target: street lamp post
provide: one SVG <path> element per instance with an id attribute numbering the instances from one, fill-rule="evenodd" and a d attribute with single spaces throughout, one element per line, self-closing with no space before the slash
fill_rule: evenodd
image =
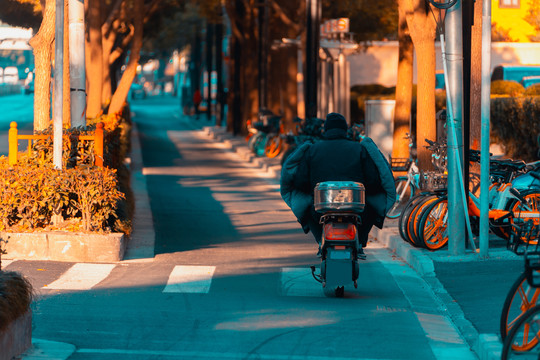
<path id="1" fill-rule="evenodd" d="M 63 115 L 63 58 L 64 36 L 63 30 L 64 22 L 64 0 L 56 0 L 55 45 L 54 92 L 53 123 L 53 164 L 56 169 L 62 170 L 62 137 Z"/>

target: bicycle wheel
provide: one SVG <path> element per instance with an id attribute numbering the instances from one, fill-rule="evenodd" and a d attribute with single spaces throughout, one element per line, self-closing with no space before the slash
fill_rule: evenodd
<path id="1" fill-rule="evenodd" d="M 408 229 L 407 231 L 408 224 L 408 220 L 412 211 L 413 211 L 416 205 L 426 197 L 429 193 L 420 193 L 411 198 L 406 205 L 399 218 L 398 226 L 400 235 L 402 239 L 408 242 L 412 242 L 408 235 Z"/>
<path id="2" fill-rule="evenodd" d="M 438 250 L 445 246 L 448 242 L 447 222 L 448 218 L 448 201 L 447 197 L 443 197 L 430 204 L 428 208 L 423 212 L 418 231 L 421 245 L 430 250 Z"/>
<path id="3" fill-rule="evenodd" d="M 256 133 L 255 133 L 249 138 L 247 146 L 248 146 L 249 150 L 250 150 L 253 152 L 255 152 L 254 146 L 255 144 L 262 135 L 263 137 L 263 133 L 262 132 L 258 132 Z"/>
<path id="4" fill-rule="evenodd" d="M 537 216 L 540 209 L 540 193 L 536 190 L 522 191 L 522 197 L 526 200 L 526 204 L 523 204 L 519 201 L 513 201 L 508 208 L 513 212 L 514 216 L 509 219 L 509 226 L 499 228 L 507 240 L 510 238 L 510 230 L 515 223 L 525 222 L 531 219 L 535 226 L 540 225 L 540 218 Z M 526 243 L 533 244 L 537 244 L 538 239 L 530 240 L 532 239 L 522 238 L 521 240 Z M 531 215 L 528 215 L 530 211 Z"/>
<path id="5" fill-rule="evenodd" d="M 420 240 L 418 236 L 418 226 L 422 212 L 432 203 L 439 198 L 435 195 L 431 194 L 426 196 L 423 201 L 419 202 L 416 206 L 412 211 L 410 216 L 408 220 L 408 235 L 411 240 L 412 244 L 417 247 L 423 247 Z"/>
<path id="6" fill-rule="evenodd" d="M 523 314 L 512 328 L 504 342 L 501 359 L 504 360 L 516 358 L 523 359 L 538 359 L 540 354 L 540 347 L 537 347 L 540 336 L 540 305 L 536 305 Z"/>
<path id="7" fill-rule="evenodd" d="M 283 141 L 282 137 L 278 134 L 269 138 L 266 144 L 265 149 L 265 155 L 269 158 L 273 158 L 279 155 L 281 152 L 283 148 Z"/>
<path id="8" fill-rule="evenodd" d="M 500 322 L 500 330 L 501 338 L 504 340 L 511 329 L 525 312 L 536 305 L 540 296 L 540 288 L 537 288 L 530 286 L 526 278 L 526 274 L 524 271 L 513 284 L 508 293 L 502 308 Z"/>
<path id="9" fill-rule="evenodd" d="M 261 137 L 260 135 L 257 139 L 256 138 L 253 144 L 253 150 L 256 156 L 261 157 L 265 156 L 265 150 L 266 144 L 268 140 L 268 137 L 266 133 L 261 133 Z"/>
<path id="10" fill-rule="evenodd" d="M 399 217 L 408 202 L 414 195 L 414 188 L 408 180 L 408 176 L 400 176 L 395 180 L 396 196 L 396 200 L 392 207 L 387 211 L 386 217 L 390 219 L 394 219 Z"/>

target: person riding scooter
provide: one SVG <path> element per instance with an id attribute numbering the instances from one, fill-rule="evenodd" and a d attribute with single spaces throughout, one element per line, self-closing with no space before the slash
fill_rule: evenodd
<path id="1" fill-rule="evenodd" d="M 358 251 L 359 257 L 365 258 L 362 248 L 366 247 L 369 233 L 373 225 L 382 228 L 386 213 L 394 203 L 396 195 L 393 175 L 389 164 L 372 139 L 366 137 L 360 142 L 352 141 L 347 138 L 348 125 L 344 116 L 338 113 L 331 113 L 325 118 L 323 140 L 313 144 L 307 143 L 300 146 L 286 161 L 283 165 L 281 175 L 281 196 L 296 216 L 305 233 L 311 231 L 320 248 L 322 232 L 322 226 L 319 221 L 321 215 L 314 210 L 313 199 L 315 186 L 320 182 L 331 181 L 352 181 L 362 183 L 365 189 L 366 206 L 362 214 L 362 224 L 357 227 L 361 247 Z"/>

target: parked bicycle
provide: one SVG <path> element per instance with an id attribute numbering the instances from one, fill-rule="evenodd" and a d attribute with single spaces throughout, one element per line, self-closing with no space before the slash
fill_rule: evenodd
<path id="1" fill-rule="evenodd" d="M 518 163 L 506 160 L 495 160 L 491 162 L 493 183 L 490 189 L 489 198 L 490 207 L 488 215 L 490 223 L 490 229 L 495 233 L 505 234 L 511 227 L 529 220 L 538 225 L 540 221 L 539 217 L 540 199 L 540 190 L 536 188 L 523 189 L 519 191 L 509 182 L 513 177 L 513 173 L 522 168 Z M 448 202 L 445 188 L 441 188 L 434 191 L 427 191 L 416 196 L 409 201 L 400 218 L 399 227 L 401 237 L 416 246 L 436 250 L 445 246 L 448 240 L 447 224 L 448 220 Z M 480 200 L 472 191 L 469 195 L 468 209 L 472 227 L 474 233 L 478 228 L 478 224 L 480 213 Z M 473 159 L 480 159 L 478 155 L 473 151 Z M 439 182 L 432 179 L 435 186 Z"/>
<path id="2" fill-rule="evenodd" d="M 414 197 L 419 190 L 420 172 L 415 160 L 412 156 L 412 148 L 414 143 L 413 138 L 408 132 L 405 138 L 409 140 L 409 158 L 394 158 L 390 157 L 390 164 L 393 172 L 406 172 L 406 175 L 403 175 L 395 177 L 396 199 L 395 203 L 389 210 L 386 215 L 387 218 L 394 219 L 399 217 L 409 200 Z"/>
<path id="3" fill-rule="evenodd" d="M 251 135 L 248 135 L 248 147 L 255 155 L 260 157 L 265 156 L 271 150 L 273 156 L 277 156 L 277 154 L 273 154 L 277 151 L 275 145 L 269 146 L 269 139 L 271 139 L 282 131 L 281 116 L 275 114 L 271 111 L 263 108 L 258 114 L 258 122 L 248 123 L 248 130 Z"/>
<path id="4" fill-rule="evenodd" d="M 538 345 L 540 338 L 540 306 L 538 300 L 540 293 L 540 252 L 538 239 L 540 234 L 540 228 L 531 221 L 527 221 L 519 226 L 512 226 L 513 232 L 508 244 L 508 249 L 524 257 L 524 271 L 513 284 L 505 300 L 501 314 L 500 325 L 501 337 L 504 343 L 501 359 L 510 359 L 514 358 L 525 359 L 531 358 L 538 359 L 540 355 L 540 349 Z"/>
<path id="5" fill-rule="evenodd" d="M 393 172 L 401 172 L 406 171 L 407 175 L 402 175 L 395 178 L 396 194 L 396 200 L 394 204 L 387 213 L 387 218 L 396 218 L 400 217 L 410 200 L 416 196 L 421 189 L 433 190 L 435 189 L 446 188 L 446 145 L 441 144 L 425 139 L 428 144 L 427 148 L 432 152 L 432 163 L 436 170 L 427 172 L 422 172 L 418 167 L 411 155 L 408 159 L 404 158 L 390 158 Z M 413 138 L 407 133 L 406 139 L 409 139 L 409 148 L 412 149 L 413 145 Z"/>

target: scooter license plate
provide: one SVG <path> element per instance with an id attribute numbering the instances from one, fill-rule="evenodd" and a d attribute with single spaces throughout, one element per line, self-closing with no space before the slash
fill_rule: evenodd
<path id="1" fill-rule="evenodd" d="M 351 250 L 334 250 L 329 252 L 329 258 L 333 260 L 346 260 L 351 258 Z"/>

